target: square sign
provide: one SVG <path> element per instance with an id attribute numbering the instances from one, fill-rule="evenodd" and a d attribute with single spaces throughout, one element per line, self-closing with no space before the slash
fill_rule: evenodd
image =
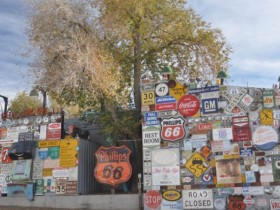
<path id="1" fill-rule="evenodd" d="M 141 97 L 142 105 L 154 105 L 155 103 L 155 93 L 154 91 L 150 91 L 148 92 L 143 92 L 141 93 Z"/>
<path id="2" fill-rule="evenodd" d="M 216 98 L 210 98 L 206 99 L 202 99 L 202 113 L 203 115 L 210 114 L 218 113 L 218 99 Z"/>
<path id="3" fill-rule="evenodd" d="M 145 115 L 145 125 L 148 126 L 159 125 L 158 114 L 158 112 L 146 112 Z"/>

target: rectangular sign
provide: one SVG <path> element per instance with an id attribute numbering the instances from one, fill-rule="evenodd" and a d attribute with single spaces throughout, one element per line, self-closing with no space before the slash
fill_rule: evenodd
<path id="1" fill-rule="evenodd" d="M 188 94 L 194 94 L 208 92 L 219 91 L 220 87 L 219 89 L 219 86 L 210 86 L 208 87 L 200 88 L 190 89 L 188 90 Z"/>
<path id="2" fill-rule="evenodd" d="M 165 96 L 163 97 L 156 97 L 156 104 L 166 104 L 178 102 L 177 101 L 173 96 Z"/>
<path id="3" fill-rule="evenodd" d="M 155 128 L 147 129 L 143 129 L 143 146 L 147 147 L 150 146 L 159 146 L 160 144 L 161 139 L 160 138 L 160 130 L 158 128 L 154 127 Z"/>
<path id="4" fill-rule="evenodd" d="M 155 104 L 155 92 L 153 91 L 149 91 L 151 92 L 142 92 L 141 95 L 141 99 L 142 105 L 151 105 Z"/>
<path id="5" fill-rule="evenodd" d="M 145 125 L 148 126 L 159 125 L 158 114 L 157 112 L 146 112 L 145 115 Z"/>
<path id="6" fill-rule="evenodd" d="M 166 104 L 156 104 L 156 110 L 160 111 L 171 110 L 175 110 L 177 107 L 177 103 L 170 103 Z"/>
<path id="7" fill-rule="evenodd" d="M 201 100 L 202 106 L 202 114 L 204 115 L 218 113 L 218 99 L 216 98 L 209 98 L 207 99 L 203 99 Z"/>
<path id="8" fill-rule="evenodd" d="M 218 129 L 214 129 L 212 130 L 213 140 L 216 141 L 232 140 L 233 138 L 232 128 L 216 128 Z"/>
<path id="9" fill-rule="evenodd" d="M 60 140 L 48 140 L 46 141 L 38 141 L 38 147 L 40 148 L 49 147 L 60 146 Z"/>
<path id="10" fill-rule="evenodd" d="M 201 190 L 183 190 L 183 208 L 186 209 L 213 209 L 213 194 L 212 189 L 203 189 Z"/>

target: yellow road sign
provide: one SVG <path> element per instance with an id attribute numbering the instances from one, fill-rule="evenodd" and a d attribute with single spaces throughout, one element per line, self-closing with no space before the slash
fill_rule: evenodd
<path id="1" fill-rule="evenodd" d="M 187 162 L 185 166 L 194 176 L 198 178 L 199 177 L 206 171 L 209 165 L 209 164 L 206 160 L 200 153 L 196 152 L 192 155 L 192 156 Z"/>
<path id="2" fill-rule="evenodd" d="M 273 125 L 273 111 L 270 109 L 264 109 L 260 111 L 260 116 L 261 124 L 264 125 Z"/>
<path id="3" fill-rule="evenodd" d="M 185 95 L 186 91 L 187 93 L 187 88 L 181 84 L 177 82 L 176 83 L 175 87 L 174 87 L 169 90 L 169 94 L 175 98 L 176 98 L 177 101 L 179 101 L 182 96 Z"/>
<path id="4" fill-rule="evenodd" d="M 155 103 L 155 93 L 154 91 L 150 91 L 148 92 L 143 92 L 141 93 L 141 97 L 142 105 L 154 105 Z"/>

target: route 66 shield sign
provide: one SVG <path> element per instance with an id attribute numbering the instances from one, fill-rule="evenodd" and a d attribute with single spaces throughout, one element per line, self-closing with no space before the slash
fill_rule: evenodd
<path id="1" fill-rule="evenodd" d="M 184 124 L 185 121 L 180 117 L 176 117 L 178 118 L 173 118 L 163 119 L 161 122 L 161 137 L 163 140 L 170 141 L 174 141 L 182 139 L 185 135 Z"/>
<path id="2" fill-rule="evenodd" d="M 96 168 L 95 166 L 94 173 L 95 177 L 98 181 L 102 183 L 111 185 L 114 187 L 121 183 L 125 182 L 130 178 L 132 174 L 132 170 L 131 165 L 129 161 L 131 152 L 125 145 L 118 147 L 110 146 L 112 147 L 105 147 L 101 146 L 97 151 L 95 154 L 97 161 Z"/>

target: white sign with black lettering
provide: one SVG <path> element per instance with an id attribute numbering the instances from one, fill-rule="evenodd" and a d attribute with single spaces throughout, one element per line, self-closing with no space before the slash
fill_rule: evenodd
<path id="1" fill-rule="evenodd" d="M 211 189 L 203 189 L 199 190 L 183 190 L 183 208 L 186 209 L 212 209 L 213 207 L 213 194 Z"/>
<path id="2" fill-rule="evenodd" d="M 160 144 L 160 132 L 159 128 L 153 127 L 149 127 L 145 129 L 143 129 L 143 146 L 148 146 L 146 147 L 153 146 L 159 146 Z"/>

